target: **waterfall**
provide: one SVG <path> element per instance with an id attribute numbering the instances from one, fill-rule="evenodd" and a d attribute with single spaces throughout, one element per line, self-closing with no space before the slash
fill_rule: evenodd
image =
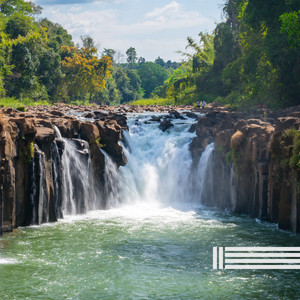
<path id="1" fill-rule="evenodd" d="M 200 199 L 200 203 L 206 204 L 210 202 L 210 201 L 213 197 L 213 161 L 214 143 L 211 143 L 206 147 L 201 156 L 199 161 L 196 180 L 197 180 L 198 189 L 197 190 L 198 192 L 197 199 Z"/>
<path id="2" fill-rule="evenodd" d="M 57 158 L 57 154 L 55 155 L 56 165 L 54 168 L 54 176 L 56 176 L 55 181 L 60 180 L 61 182 L 61 191 L 57 185 L 56 188 L 56 195 L 60 195 L 62 200 L 61 203 L 63 214 L 81 214 L 86 212 L 89 210 L 99 208 L 97 204 L 101 198 L 96 192 L 94 188 L 94 181 L 91 170 L 91 163 L 89 151 L 89 145 L 86 141 L 78 139 L 70 139 L 62 138 L 62 137 L 57 126 L 55 129 L 57 137 L 56 146 L 58 141 L 63 144 L 61 147 L 62 154 L 60 159 Z M 55 153 L 59 152 L 54 145 Z"/>
<path id="3" fill-rule="evenodd" d="M 32 184 L 31 185 L 30 199 L 32 211 L 31 212 L 31 217 L 30 224 L 41 224 L 48 221 L 47 207 L 48 203 L 47 195 L 46 190 L 45 167 L 45 157 L 43 152 L 39 149 L 37 145 L 35 145 L 35 153 L 31 165 L 31 169 L 30 173 L 31 179 Z"/>
<path id="4" fill-rule="evenodd" d="M 193 161 L 189 149 L 189 145 L 195 134 L 188 132 L 190 125 L 194 123 L 194 119 L 176 120 L 172 120 L 174 127 L 163 133 L 158 127 L 159 123 L 155 122 L 151 122 L 151 116 L 147 115 L 139 115 L 138 119 L 132 118 L 128 120 L 130 131 L 124 133 L 125 144 L 126 144 L 125 154 L 128 159 L 127 165 L 120 169 L 120 197 L 123 203 L 141 203 L 148 204 L 180 206 L 187 205 L 199 206 L 201 198 L 206 194 L 201 191 L 209 186 L 211 178 L 211 173 L 208 178 L 205 174 L 210 170 L 212 160 L 213 144 L 209 145 L 203 154 L 199 166 L 199 172 L 195 175 L 193 168 Z M 202 178 L 199 183 L 197 178 Z"/>
<path id="5" fill-rule="evenodd" d="M 118 206 L 121 202 L 122 201 L 120 197 L 120 178 L 118 170 L 116 165 L 105 151 L 101 149 L 101 151 L 103 154 L 105 158 L 105 162 L 104 179 L 103 189 L 102 193 L 105 200 L 106 206 L 106 208 L 112 208 Z"/>
<path id="6" fill-rule="evenodd" d="M 213 196 L 213 162 L 214 144 L 209 144 L 203 153 L 196 169 L 188 146 L 196 134 L 189 132 L 190 126 L 196 122 L 192 118 L 172 119 L 173 126 L 164 132 L 159 129 L 159 122 L 155 122 L 153 117 L 149 114 L 142 114 L 128 119 L 129 131 L 123 132 L 123 148 L 128 161 L 127 166 L 118 168 L 109 155 L 100 148 L 105 160 L 103 177 L 95 179 L 91 164 L 89 144 L 84 140 L 63 138 L 58 128 L 55 127 L 56 138 L 51 146 L 53 185 L 53 212 L 56 218 L 62 218 L 67 214 L 71 215 L 82 214 L 88 211 L 102 208 L 109 209 L 129 204 L 134 205 L 197 207 L 208 203 Z M 45 155 L 36 145 L 34 159 L 32 164 L 31 177 L 32 182 L 30 195 L 32 210 L 31 224 L 40 224 L 49 220 L 47 210 L 49 203 L 45 174 Z"/>

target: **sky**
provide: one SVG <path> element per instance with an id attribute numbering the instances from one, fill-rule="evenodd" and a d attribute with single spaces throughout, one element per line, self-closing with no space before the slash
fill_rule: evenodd
<path id="1" fill-rule="evenodd" d="M 216 23 L 221 21 L 222 8 L 225 0 L 71 0 L 67 1 L 49 0 L 35 0 L 35 3 L 43 7 L 43 12 L 41 17 L 46 17 L 53 22 L 61 24 L 72 36 L 75 43 L 80 42 L 80 36 L 88 35 L 92 37 L 100 52 L 105 48 L 110 48 L 118 51 L 124 55 L 124 59 L 126 59 L 125 53 L 128 48 L 135 47 L 138 57 L 143 57 L 148 61 L 153 61 L 159 57 L 168 60 L 180 62 L 184 57 L 177 53 L 177 51 L 184 51 L 187 44 L 186 39 L 189 36 L 197 40 L 199 32 L 203 31 L 211 33 L 215 27 Z"/>

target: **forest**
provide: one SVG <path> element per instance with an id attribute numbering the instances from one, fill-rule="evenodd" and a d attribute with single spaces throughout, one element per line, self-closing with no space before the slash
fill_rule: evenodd
<path id="1" fill-rule="evenodd" d="M 156 103 L 158 98 L 162 104 L 191 104 L 198 100 L 217 101 L 235 108 L 245 108 L 260 105 L 272 108 L 286 107 L 300 104 L 300 9 L 298 0 L 272 0 L 268 1 L 250 0 L 227 0 L 223 8 L 223 21 L 215 26 L 214 32 L 200 32 L 198 40 L 187 37 L 186 53 L 182 53 L 183 62 L 164 61 L 160 56 L 153 63 L 138 56 L 134 47 L 130 47 L 126 52 L 126 56 L 113 49 L 97 49 L 93 37 L 86 35 L 81 36 L 81 43 L 75 45 L 70 34 L 60 25 L 41 17 L 42 7 L 23 0 L 0 0 L 0 104 L 4 105 L 22 102 L 33 104 L 62 102 L 67 103 L 90 103 L 115 105 L 126 103 Z"/>

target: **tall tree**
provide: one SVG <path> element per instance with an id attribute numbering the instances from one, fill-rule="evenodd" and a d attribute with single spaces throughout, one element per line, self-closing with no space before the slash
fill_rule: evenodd
<path id="1" fill-rule="evenodd" d="M 83 47 L 79 49 L 66 47 L 63 47 L 63 51 L 68 54 L 62 62 L 66 75 L 65 82 L 70 99 L 77 99 L 84 100 L 88 97 L 91 101 L 95 94 L 105 87 L 106 78 L 111 74 L 112 64 L 110 57 L 104 55 L 100 60 L 97 56 L 97 49 L 95 48 Z"/>
<path id="2" fill-rule="evenodd" d="M 127 59 L 127 61 L 130 66 L 132 67 L 137 60 L 137 54 L 135 48 L 131 47 L 126 51 Z"/>

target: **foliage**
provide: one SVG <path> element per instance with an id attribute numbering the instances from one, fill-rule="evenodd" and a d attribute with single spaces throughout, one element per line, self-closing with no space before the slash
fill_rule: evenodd
<path id="1" fill-rule="evenodd" d="M 170 77 L 166 80 L 162 86 L 154 90 L 153 94 L 162 97 L 167 97 L 173 100 L 177 104 L 190 104 L 198 100 L 203 99 L 207 100 L 211 98 L 209 94 L 208 87 L 204 87 L 207 81 L 207 75 L 212 68 L 215 55 L 213 40 L 215 36 L 200 32 L 199 36 L 201 41 L 197 42 L 188 36 L 188 44 L 185 49 L 192 49 L 193 53 L 181 53 L 188 58 L 188 62 L 182 65 L 172 73 Z"/>
<path id="2" fill-rule="evenodd" d="M 155 63 L 149 62 L 147 62 L 142 64 L 141 65 L 138 70 L 138 74 L 141 80 L 141 85 L 144 90 L 146 99 L 147 98 L 149 98 L 152 91 L 157 87 L 163 84 L 165 80 L 169 77 L 168 72 L 161 66 Z"/>
<path id="3" fill-rule="evenodd" d="M 95 140 L 95 144 L 100 148 L 102 148 L 106 147 L 106 145 L 101 143 L 101 137 L 99 137 L 99 138 Z"/>
<path id="4" fill-rule="evenodd" d="M 288 164 L 289 164 L 290 168 L 300 168 L 300 131 L 297 130 L 293 128 L 289 128 L 291 129 L 287 129 L 283 132 L 281 144 L 282 148 L 282 152 L 284 153 L 285 159 L 284 161 Z"/>
<path id="5" fill-rule="evenodd" d="M 171 105 L 171 106 L 175 105 L 175 101 L 169 98 L 150 98 L 148 99 L 144 99 L 135 101 L 130 103 L 132 105 L 156 105 L 167 106 Z"/>
<path id="6" fill-rule="evenodd" d="M 18 99 L 5 97 L 4 98 L 0 98 L 0 106 L 3 107 L 12 107 L 16 108 L 20 107 L 29 106 L 48 105 L 51 105 L 51 103 L 46 101 L 34 101 L 33 99 L 29 98 Z"/>
<path id="7" fill-rule="evenodd" d="M 83 47 L 79 49 L 72 47 L 63 46 L 62 49 L 67 54 L 62 63 L 66 76 L 65 77 L 65 82 L 67 94 L 66 96 L 72 100 L 78 99 L 83 100 L 88 94 L 90 99 L 93 99 L 97 92 L 105 88 L 105 79 L 111 74 L 112 64 L 110 57 L 104 55 L 100 60 L 97 56 L 97 49 L 93 45 L 93 43 L 85 38 L 83 41 Z"/>
<path id="8" fill-rule="evenodd" d="M 189 37 L 187 47 L 193 51 L 188 53 L 182 53 L 188 58 L 185 65 L 189 65 L 191 69 L 176 76 L 176 81 L 167 80 L 162 86 L 155 89 L 154 94 L 159 96 L 173 98 L 177 104 L 190 103 L 204 98 L 207 102 L 222 98 L 222 102 L 234 108 L 240 107 L 249 109 L 261 103 L 266 107 L 276 108 L 295 105 L 299 104 L 300 92 L 299 67 L 300 48 L 299 43 L 300 37 L 299 4 L 297 0 L 284 1 L 232 0 L 227 0 L 224 6 L 224 21 L 218 24 L 212 34 L 199 33 L 200 41 L 198 42 Z"/>
<path id="9" fill-rule="evenodd" d="M 142 96 L 141 84 L 141 80 L 139 76 L 138 75 L 136 70 L 127 69 L 120 67 L 115 70 L 115 72 L 113 76 L 118 90 L 120 94 L 120 103 L 124 103 L 136 100 L 141 98 Z"/>
<path id="10" fill-rule="evenodd" d="M 300 9 L 299 11 L 295 11 L 287 13 L 284 13 L 284 14 L 280 16 L 280 21 L 282 22 L 281 31 L 282 33 L 286 33 L 288 36 L 288 42 L 291 48 L 296 48 L 300 46 Z"/>
<path id="11" fill-rule="evenodd" d="M 132 67 L 136 62 L 138 58 L 137 59 L 137 54 L 135 48 L 131 47 L 126 51 L 127 59 L 128 64 Z"/>
<path id="12" fill-rule="evenodd" d="M 212 34 L 200 32 L 198 41 L 188 37 L 185 56 L 186 62 L 181 64 L 169 60 L 165 61 L 159 56 L 154 62 L 148 62 L 142 57 L 138 58 L 135 47 L 130 47 L 126 52 L 128 62 L 122 64 L 123 56 L 118 50 L 106 48 L 101 52 L 103 56 L 99 57 L 94 41 L 90 36 L 82 36 L 82 45 L 75 47 L 70 34 L 62 26 L 44 18 L 38 21 L 33 18 L 41 12 L 41 7 L 30 1 L 20 0 L 0 0 L 0 95 L 3 105 L 10 103 L 14 108 L 32 98 L 30 102 L 49 101 L 107 104 L 125 103 L 152 97 L 149 102 L 185 104 L 204 99 L 208 102 L 219 99 L 231 109 L 244 108 L 250 109 L 258 104 L 273 108 L 285 107 L 299 104 L 300 94 L 299 66 L 300 62 L 300 19 L 299 0 L 260 1 L 256 0 L 226 0 L 223 10 L 225 19 L 217 25 Z"/>

